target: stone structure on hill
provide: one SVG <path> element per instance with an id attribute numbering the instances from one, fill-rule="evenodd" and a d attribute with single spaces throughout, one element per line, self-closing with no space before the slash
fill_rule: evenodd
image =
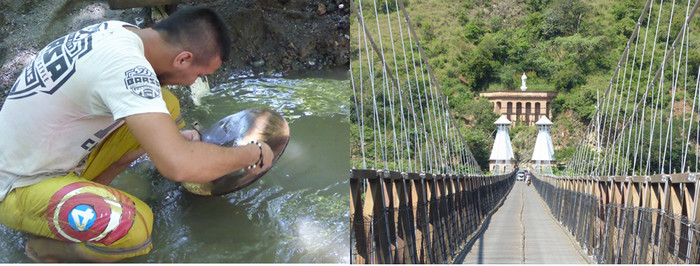
<path id="1" fill-rule="evenodd" d="M 493 91 L 481 92 L 479 96 L 487 98 L 490 102 L 494 104 L 494 112 L 501 115 L 505 115 L 508 120 L 517 125 L 525 125 L 532 126 L 540 116 L 544 116 L 551 117 L 551 102 L 557 96 L 557 92 L 541 91 Z M 525 79 L 523 79 L 523 86 L 526 90 Z"/>

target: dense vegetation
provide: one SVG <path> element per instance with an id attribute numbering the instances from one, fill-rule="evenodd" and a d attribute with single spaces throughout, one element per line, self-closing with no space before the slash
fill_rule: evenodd
<path id="1" fill-rule="evenodd" d="M 452 96 L 451 107 L 465 118 L 478 116 L 469 106 L 479 91 L 517 89 L 520 85 L 520 74 L 527 72 L 529 90 L 559 91 L 559 96 L 552 104 L 555 125 L 553 135 L 559 130 L 567 133 L 553 136 L 557 150 L 557 159 L 561 162 L 567 162 L 580 136 L 580 129 L 589 122 L 595 112 L 596 90 L 604 90 L 645 3 L 640 0 L 615 1 L 547 0 L 505 1 L 452 1 L 452 16 L 432 16 L 425 6 L 434 1 L 411 0 L 407 8 L 415 18 L 422 40 L 445 94 Z M 486 138 L 495 129 L 491 124 L 473 126 L 472 134 Z M 516 134 L 512 134 L 514 144 L 525 142 L 521 147 L 532 146 L 535 132 L 521 136 L 527 140 L 516 139 Z M 518 160 L 524 161 L 531 155 L 514 146 Z M 488 154 L 478 162 L 483 166 L 488 165 Z M 436 29 L 435 25 L 442 25 L 448 29 Z M 440 20 L 453 19 L 452 23 Z M 473 124 L 464 119 L 465 124 Z M 570 116 L 561 116 L 567 112 Z M 520 131 L 514 128 L 513 133 Z"/>

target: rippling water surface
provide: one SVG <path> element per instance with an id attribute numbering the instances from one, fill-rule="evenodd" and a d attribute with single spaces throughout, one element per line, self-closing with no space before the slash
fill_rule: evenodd
<path id="1" fill-rule="evenodd" d="M 116 179 L 114 186 L 140 198 L 150 205 L 155 215 L 153 235 L 154 248 L 149 254 L 125 260 L 129 262 L 232 262 L 349 263 L 349 216 L 348 212 L 349 142 L 348 106 L 350 85 L 344 72 L 299 78 L 263 78 L 243 75 L 232 77 L 229 82 L 213 88 L 212 93 L 202 98 L 202 106 L 186 112 L 186 121 L 198 120 L 205 128 L 226 116 L 247 108 L 264 107 L 279 111 L 290 124 L 291 139 L 282 157 L 265 176 L 245 189 L 220 197 L 203 197 L 190 194 L 175 183 L 160 177 L 148 158 L 142 157 Z M 0 226 L 0 262 L 24 262 L 29 260 L 23 255 L 23 246 L 28 236 Z"/>

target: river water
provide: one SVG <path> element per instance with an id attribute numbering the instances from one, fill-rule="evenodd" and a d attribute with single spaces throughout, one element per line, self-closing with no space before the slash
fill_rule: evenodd
<path id="1" fill-rule="evenodd" d="M 285 262 L 290 263 L 349 263 L 349 242 L 348 183 L 350 166 L 349 129 L 348 121 L 350 92 L 349 78 L 343 70 L 296 77 L 280 77 L 264 78 L 254 75 L 236 75 L 226 83 L 213 88 L 211 93 L 202 98 L 202 105 L 183 114 L 188 122 L 197 120 L 206 128 L 225 116 L 247 108 L 264 107 L 278 111 L 289 122 L 291 138 L 284 153 L 276 164 L 265 176 L 246 188 L 223 196 L 205 197 L 190 194 L 177 184 L 161 177 L 146 156 L 139 159 L 115 180 L 112 185 L 145 201 L 154 212 L 153 249 L 149 254 L 125 260 L 125 262 L 209 262 L 232 263 L 242 262 L 259 263 Z M 0 226 L 0 262 L 28 262 L 24 252 L 24 244 L 29 235 Z"/>

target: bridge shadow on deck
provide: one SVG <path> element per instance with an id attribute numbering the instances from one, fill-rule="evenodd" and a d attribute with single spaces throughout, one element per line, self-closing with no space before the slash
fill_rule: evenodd
<path id="1" fill-rule="evenodd" d="M 532 186 L 528 186 L 523 182 L 516 182 L 511 190 L 504 199 L 484 221 L 482 226 L 459 255 L 455 258 L 454 263 L 476 264 L 511 264 L 532 263 L 545 264 L 549 263 L 568 264 L 574 263 L 579 264 L 592 263 L 578 245 L 550 214 L 549 210 Z"/>
<path id="2" fill-rule="evenodd" d="M 472 238 L 468 240 L 465 246 L 459 254 L 455 258 L 452 264 L 462 264 L 468 253 L 470 253 L 473 246 L 477 240 L 482 240 L 484 233 L 489 227 L 491 220 L 492 216 L 500 209 L 511 194 L 514 186 L 511 187 L 507 194 L 504 198 L 487 216 L 480 227 L 475 233 Z M 480 248 L 479 249 L 479 260 L 478 264 L 483 264 L 483 245 L 484 241 L 479 241 Z"/>

